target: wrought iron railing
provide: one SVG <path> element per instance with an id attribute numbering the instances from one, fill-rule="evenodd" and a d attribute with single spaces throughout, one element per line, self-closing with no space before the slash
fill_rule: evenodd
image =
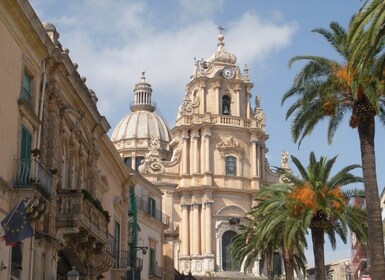
<path id="1" fill-rule="evenodd" d="M 17 159 L 16 164 L 15 187 L 20 188 L 34 187 L 35 188 L 48 198 L 52 197 L 55 193 L 53 186 L 52 174 L 36 159 Z"/>
<path id="2" fill-rule="evenodd" d="M 154 210 L 150 209 L 149 204 L 147 201 L 137 196 L 136 199 L 137 210 L 138 209 L 139 209 L 146 213 L 148 215 L 156 219 L 164 224 L 168 226 L 170 225 L 170 218 L 165 214 L 161 211 L 157 209 Z"/>

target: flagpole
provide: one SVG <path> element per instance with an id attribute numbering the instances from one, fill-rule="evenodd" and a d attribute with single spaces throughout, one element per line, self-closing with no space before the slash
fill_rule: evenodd
<path id="1" fill-rule="evenodd" d="M 24 201 L 24 199 L 21 199 L 15 208 L 14 208 L 12 213 L 8 219 L 5 223 L 5 227 L 9 226 L 8 225 L 9 220 L 10 221 L 13 216 L 15 212 L 18 208 L 22 201 Z M 5 233 L 5 231 L 4 227 L 0 233 L 0 237 L 3 233 L 4 231 Z"/>

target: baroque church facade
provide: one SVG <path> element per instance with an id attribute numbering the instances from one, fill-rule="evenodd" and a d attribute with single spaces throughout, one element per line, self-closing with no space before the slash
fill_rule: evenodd
<path id="1" fill-rule="evenodd" d="M 243 267 L 237 267 L 231 259 L 231 239 L 239 233 L 238 225 L 242 223 L 244 214 L 252 209 L 255 193 L 262 187 L 278 182 L 278 176 L 270 170 L 266 157 L 268 135 L 265 128 L 266 119 L 258 95 L 253 103 L 252 92 L 253 84 L 250 80 L 247 65 L 241 70 L 237 64 L 237 57 L 225 49 L 223 29 L 219 27 L 217 49 L 213 55 L 205 60 L 195 61 L 192 74 L 186 88 L 186 93 L 177 113 L 176 124 L 171 130 L 157 111 L 152 101 L 152 87 L 146 80 L 144 71 L 134 90 L 134 101 L 131 105 L 131 112 L 122 119 L 114 129 L 111 139 L 126 165 L 138 171 L 148 180 L 163 192 L 163 212 L 170 217 L 170 226 L 164 233 L 164 252 L 166 259 L 172 260 L 174 268 L 181 273 L 200 276 L 229 275 L 234 272 L 243 271 Z M 287 153 L 282 153 L 281 167 L 287 168 Z M 253 268 L 248 268 L 248 272 L 259 274 L 256 263 Z"/>

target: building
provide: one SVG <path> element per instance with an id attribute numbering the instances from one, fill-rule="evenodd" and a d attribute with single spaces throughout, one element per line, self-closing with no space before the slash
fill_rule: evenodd
<path id="1" fill-rule="evenodd" d="M 126 165 L 138 171 L 163 192 L 163 212 L 169 216 L 171 226 L 165 233 L 165 259 L 172 260 L 174 268 L 180 273 L 191 273 L 195 276 L 219 276 L 237 279 L 237 272 L 243 271 L 241 267 L 236 267 L 231 259 L 231 239 L 239 232 L 237 225 L 242 223 L 244 214 L 252 209 L 254 194 L 262 187 L 279 181 L 278 176 L 272 172 L 266 159 L 266 143 L 268 136 L 265 130 L 266 119 L 261 105 L 259 96 L 255 96 L 255 103 L 251 102 L 253 85 L 249 78 L 247 65 L 242 70 L 238 67 L 236 56 L 225 49 L 224 36 L 221 28 L 218 37 L 217 49 L 213 55 L 206 60 L 195 61 L 191 78 L 187 85 L 186 94 L 177 113 L 176 126 L 170 130 L 153 103 L 153 91 L 143 72 L 140 80 L 134 88 L 134 101 L 131 105 L 131 110 L 118 124 L 114 129 L 111 139 Z M 258 264 L 248 269 L 250 276 L 258 274 Z M 288 153 L 283 153 L 281 165 L 287 167 Z M 167 267 L 166 275 L 171 272 L 171 268 Z M 241 279 L 249 276 L 242 274 Z"/>
<path id="2" fill-rule="evenodd" d="M 0 139 L 0 221 L 20 203 L 25 204 L 35 236 L 17 242 L 13 248 L 0 242 L 0 279 L 67 279 L 67 273 L 74 268 L 80 273 L 80 279 L 127 279 L 127 268 L 134 270 L 141 266 L 143 279 L 161 279 L 163 261 L 162 255 L 163 231 L 167 226 L 168 219 L 155 210 L 162 207 L 162 192 L 139 174 L 123 163 L 107 134 L 110 128 L 109 123 L 98 111 L 96 93 L 87 87 L 85 78 L 78 73 L 76 64 L 70 58 L 68 49 L 64 49 L 59 42 L 59 34 L 53 24 L 42 24 L 27 0 L 5 0 L 0 2 L 0 120 L 0 129 L 4 134 Z M 133 195 L 134 191 L 155 201 L 150 207 L 146 208 Z M 137 223 L 133 223 L 133 211 L 137 214 Z"/>
<path id="3" fill-rule="evenodd" d="M 344 260 L 339 260 L 325 265 L 326 275 L 326 279 L 329 280 L 352 280 L 352 272 L 351 268 L 350 259 L 342 259 Z M 315 279 L 315 272 L 314 268 L 311 268 L 307 270 L 307 279 L 311 280 Z"/>
<path id="4" fill-rule="evenodd" d="M 358 241 L 354 233 L 351 232 L 351 258 L 349 268 L 350 273 L 351 271 L 351 280 L 360 280 L 364 279 L 366 280 L 370 280 L 368 268 L 370 264 L 369 257 L 369 250 L 366 244 L 361 243 L 363 242 Z M 365 199 L 356 197 L 353 201 L 353 206 L 366 207 L 366 203 Z"/>

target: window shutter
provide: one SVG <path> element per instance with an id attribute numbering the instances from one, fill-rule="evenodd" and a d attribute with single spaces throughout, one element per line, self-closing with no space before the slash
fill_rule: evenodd
<path id="1" fill-rule="evenodd" d="M 20 150 L 20 164 L 19 168 L 20 168 L 18 176 L 19 183 L 24 184 L 28 183 L 30 175 L 31 165 L 31 161 L 30 163 L 31 157 L 32 135 L 28 129 L 23 126 L 21 128 Z"/>
<path id="2" fill-rule="evenodd" d="M 150 265 L 149 274 L 151 275 L 155 275 L 155 249 L 151 248 L 150 249 Z"/>
<path id="3" fill-rule="evenodd" d="M 20 159 L 23 160 L 27 160 L 31 159 L 31 153 L 32 139 L 32 135 L 29 131 L 28 129 L 23 126 L 22 127 L 21 135 L 20 152 Z"/>

